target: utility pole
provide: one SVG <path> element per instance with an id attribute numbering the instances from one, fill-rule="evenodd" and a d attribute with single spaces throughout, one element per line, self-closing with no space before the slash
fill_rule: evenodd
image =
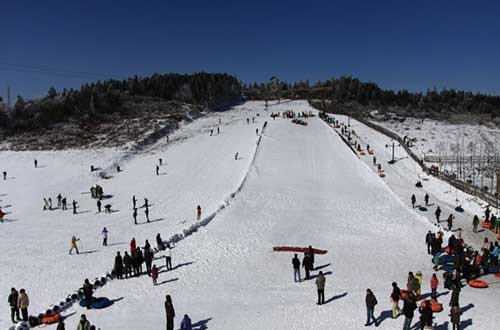
<path id="1" fill-rule="evenodd" d="M 392 149 L 392 159 L 387 163 L 391 164 L 394 164 L 395 162 L 395 146 L 396 148 L 395 142 L 396 141 L 392 140 L 392 144 L 390 145 L 386 144 L 386 148 L 389 147 L 393 148 Z M 400 146 L 399 144 L 398 146 Z"/>

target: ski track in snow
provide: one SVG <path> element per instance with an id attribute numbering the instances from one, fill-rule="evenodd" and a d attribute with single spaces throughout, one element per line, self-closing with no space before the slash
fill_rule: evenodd
<path id="1" fill-rule="evenodd" d="M 85 311 L 75 304 L 65 313 L 77 313 L 66 320 L 66 328 L 75 328 L 80 313 L 84 312 L 92 322 L 102 329 L 157 329 L 165 326 L 163 303 L 165 294 L 173 295 L 177 328 L 184 313 L 188 313 L 198 329 L 362 329 L 366 316 L 364 298 L 366 288 L 371 287 L 378 299 L 375 315 L 391 309 L 389 298 L 392 280 L 404 288 L 408 271 L 420 270 L 424 273 L 423 293 L 428 292 L 432 265 L 424 244 L 425 233 L 433 227 L 428 215 L 410 209 L 408 192 L 416 190 L 413 182 L 423 174 L 414 171 L 410 160 L 401 161 L 389 169 L 384 163 L 387 178 L 378 178 L 367 158 L 358 159 L 335 132 L 317 117 L 306 119 L 308 126 L 294 125 L 289 120 L 269 118 L 270 112 L 290 110 L 307 111 L 312 110 L 305 100 L 273 104 L 264 112 L 264 102 L 248 102 L 228 112 L 211 114 L 186 125 L 170 136 L 170 145 L 163 139 L 139 153 L 126 154 L 116 150 L 49 152 L 0 152 L 0 163 L 14 179 L 0 182 L 0 205 L 13 204 L 7 209 L 11 222 L 0 224 L 0 246 L 3 250 L 0 290 L 7 296 L 11 286 L 26 288 L 31 300 L 31 315 L 40 312 L 81 286 L 85 277 L 92 279 L 111 269 L 117 249 L 127 251 L 130 238 L 134 235 L 140 247 L 148 237 L 153 247 L 157 231 L 174 241 L 195 234 L 173 248 L 173 271 L 165 272 L 160 268 L 159 286 L 153 287 L 149 276 L 112 281 L 96 292 L 96 296 L 122 299 L 107 309 Z M 316 263 L 326 274 L 325 306 L 317 306 L 314 280 L 294 284 L 291 263 L 292 253 L 272 252 L 272 246 L 284 245 L 309 246 L 328 249 L 327 255 L 316 257 Z M 495 309 L 499 288 L 493 285 L 488 290 L 463 289 L 461 297 L 462 308 L 469 305 L 461 320 L 471 323 L 470 329 L 489 329 L 500 321 Z M 58 211 L 41 211 L 42 196 L 54 196 L 59 192 L 80 202 L 83 213 L 76 216 Z M 433 203 L 439 201 L 445 217 L 454 203 L 444 182 L 431 178 L 423 184 Z M 108 215 L 95 214 L 95 203 L 85 191 L 97 182 L 113 197 L 109 201 L 119 211 Z M 142 197 L 148 197 L 151 204 L 150 216 L 158 221 L 134 227 L 131 215 L 131 196 L 135 193 L 142 205 Z M 370 143 L 381 160 L 388 159 L 384 136 L 351 120 L 358 135 Z M 90 163 L 112 172 L 116 160 L 123 161 L 123 172 L 106 181 L 89 172 Z M 82 239 L 80 249 L 98 252 L 77 256 L 68 256 L 70 236 L 75 233 Z M 436 315 L 435 323 L 447 330 L 449 294 L 440 298 L 446 310 Z M 401 329 L 403 320 L 389 318 L 382 321 L 379 329 Z M 100 246 L 100 231 L 105 225 L 110 232 L 108 249 Z M 458 192 L 469 215 L 481 209 Z M 0 313 L 0 328 L 10 327 L 9 310 L 3 309 Z M 167 175 L 154 176 L 154 166 L 160 156 L 166 164 L 159 170 Z M 219 117 L 222 121 L 220 136 L 208 137 L 207 129 L 217 128 Z M 202 204 L 204 218 L 198 223 L 195 218 L 195 207 Z M 480 239 L 468 236 L 465 216 L 456 222 L 464 221 L 464 238 L 475 242 Z M 34 170 L 31 166 L 34 156 L 46 167 Z M 254 128 L 261 128 L 265 120 L 269 127 L 257 137 Z M 246 125 L 246 118 L 258 114 L 257 123 Z M 234 152 L 239 152 L 241 159 L 234 161 Z M 153 262 L 163 267 L 161 257 Z M 138 219 L 144 222 L 140 208 Z"/>

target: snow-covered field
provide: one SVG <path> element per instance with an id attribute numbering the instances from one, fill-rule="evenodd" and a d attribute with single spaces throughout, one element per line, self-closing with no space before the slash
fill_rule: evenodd
<path id="1" fill-rule="evenodd" d="M 379 300 L 375 315 L 382 315 L 380 329 L 401 329 L 403 319 L 392 320 L 389 315 L 391 282 L 396 281 L 404 288 L 408 271 L 422 271 L 424 275 L 423 293 L 430 292 L 429 283 L 432 267 L 424 242 L 425 233 L 434 227 L 426 216 L 411 209 L 408 196 L 419 173 L 409 159 L 395 164 L 384 180 L 378 177 L 367 160 L 359 160 L 332 129 L 317 117 L 306 119 L 308 126 L 300 126 L 281 118 L 274 120 L 269 117 L 270 112 L 312 110 L 304 100 L 273 105 L 266 112 L 262 102 L 248 102 L 227 112 L 211 114 L 183 127 L 171 137 L 169 146 L 162 140 L 141 154 L 131 155 L 118 150 L 0 153 L 0 170 L 8 171 L 8 180 L 0 182 L 0 203 L 9 213 L 0 225 L 1 271 L 0 291 L 6 299 L 11 287 L 25 288 L 31 300 L 30 314 L 38 314 L 79 288 L 85 278 L 94 279 L 112 268 L 116 251 L 126 251 L 133 236 L 141 247 L 147 238 L 153 246 L 156 233 L 166 239 L 196 224 L 196 205 L 202 205 L 204 218 L 217 212 L 211 223 L 176 244 L 172 252 L 174 270 L 160 273 L 160 285 L 155 287 L 147 276 L 125 280 L 115 280 L 96 291 L 96 295 L 118 300 L 108 309 L 87 311 L 76 305 L 67 310 L 66 328 L 75 329 L 80 313 L 86 313 L 91 322 L 102 329 L 159 329 L 165 326 L 164 299 L 166 294 L 172 295 L 176 313 L 176 329 L 183 314 L 188 313 L 198 329 L 362 329 L 366 316 L 364 300 L 366 288 L 371 288 Z M 272 247 L 280 245 L 305 246 L 309 245 L 328 250 L 326 255 L 316 257 L 316 263 L 326 274 L 325 306 L 317 306 L 314 280 L 294 284 L 290 253 L 272 251 Z M 497 310 L 499 287 L 493 283 L 488 290 L 462 289 L 461 304 L 469 307 L 462 317 L 472 329 L 493 329 L 500 321 Z M 434 203 L 451 208 L 457 195 L 469 213 L 481 210 L 475 203 L 435 179 L 423 182 Z M 54 197 L 59 193 L 79 202 L 79 214 L 59 210 L 42 211 L 43 197 Z M 116 213 L 96 215 L 96 204 L 88 192 L 91 184 L 102 185 Z M 360 124 L 356 129 L 361 139 L 368 139 L 382 160 L 387 156 L 384 137 Z M 133 225 L 131 201 L 135 193 L 141 206 L 143 197 L 149 198 L 151 223 L 145 223 L 143 209 L 139 209 L 140 225 Z M 74 234 L 81 239 L 79 249 L 87 254 L 68 255 L 70 237 Z M 0 329 L 10 327 L 10 309 L 5 305 L 0 311 Z M 114 177 L 106 180 L 89 171 L 90 164 L 104 168 Z M 448 329 L 448 312 L 441 312 L 434 319 L 441 329 Z M 109 247 L 102 247 L 100 232 L 105 225 L 109 231 Z M 209 136 L 208 130 L 218 126 L 220 118 L 221 135 Z M 155 166 L 160 156 L 164 162 L 159 176 L 155 176 Z M 123 172 L 113 173 L 115 163 L 121 164 Z M 41 168 L 33 168 L 33 158 L 38 158 Z M 262 136 L 257 147 L 256 128 Z M 246 119 L 253 117 L 256 123 L 247 124 Z M 266 131 L 261 131 L 264 121 L 268 121 Z M 450 297 L 442 296 L 445 306 Z M 163 267 L 163 258 L 156 261 Z"/>

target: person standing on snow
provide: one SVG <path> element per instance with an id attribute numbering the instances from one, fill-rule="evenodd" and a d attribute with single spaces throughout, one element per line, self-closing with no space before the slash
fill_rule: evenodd
<path id="1" fill-rule="evenodd" d="M 72 203 L 73 209 L 73 214 L 77 214 L 77 203 L 74 199 Z"/>
<path id="2" fill-rule="evenodd" d="M 10 306 L 11 310 L 11 317 L 12 323 L 16 323 L 17 321 L 21 321 L 19 308 L 18 305 L 18 300 L 19 294 L 15 288 L 12 288 L 11 291 L 10 295 L 8 297 L 8 302 Z"/>
<path id="3" fill-rule="evenodd" d="M 108 232 L 107 228 L 105 226 L 102 231 L 103 241 L 103 246 L 107 246 Z"/>
<path id="4" fill-rule="evenodd" d="M 130 252 L 132 256 L 133 254 L 136 249 L 136 242 L 135 238 L 131 238 L 133 239 L 130 242 Z"/>
<path id="5" fill-rule="evenodd" d="M 192 324 L 191 320 L 187 314 L 185 314 L 183 319 L 181 323 L 181 330 L 192 330 Z"/>
<path id="6" fill-rule="evenodd" d="M 156 165 L 156 174 L 158 177 L 159 173 L 159 167 L 160 166 Z"/>
<path id="7" fill-rule="evenodd" d="M 146 205 L 145 212 L 145 216 L 148 223 L 150 222 L 149 215 L 149 209 Z"/>
<path id="8" fill-rule="evenodd" d="M 201 218 L 201 214 L 202 212 L 201 207 L 199 204 L 197 207 L 197 220 L 199 221 Z"/>
<path id="9" fill-rule="evenodd" d="M 151 270 L 151 275 L 153 282 L 154 286 L 158 285 L 157 284 L 157 281 L 159 273 L 158 268 L 157 269 L 156 265 L 153 265 L 152 269 Z"/>
<path id="10" fill-rule="evenodd" d="M 452 329 L 454 330 L 458 330 L 460 327 L 460 317 L 462 313 L 461 308 L 458 306 L 460 305 L 453 305 L 450 312 L 450 322 L 452 323 L 453 327 Z"/>
<path id="11" fill-rule="evenodd" d="M 376 162 L 377 160 L 375 156 L 373 156 L 373 165 L 374 167 L 377 163 Z"/>
<path id="12" fill-rule="evenodd" d="M 101 208 L 102 204 L 101 200 L 97 200 L 97 205 L 98 213 L 101 213 Z"/>
<path id="13" fill-rule="evenodd" d="M 425 242 L 426 242 L 428 254 L 431 254 L 432 250 L 432 245 L 433 235 L 430 229 L 426 235 Z"/>
<path id="14" fill-rule="evenodd" d="M 136 209 L 136 204 L 137 200 L 134 194 L 132 199 L 133 205 L 133 209 Z"/>
<path id="15" fill-rule="evenodd" d="M 320 271 L 315 283 L 317 287 L 318 299 L 318 300 L 317 304 L 320 305 L 324 304 L 324 291 L 326 279 L 322 272 L 323 271 Z"/>
<path id="16" fill-rule="evenodd" d="M 171 297 L 170 295 L 166 295 L 166 299 L 164 304 L 165 308 L 166 316 L 166 330 L 174 330 L 174 324 L 175 312 Z"/>
<path id="17" fill-rule="evenodd" d="M 158 252 L 159 251 L 165 250 L 165 246 L 162 239 L 160 235 L 160 234 L 159 232 L 156 236 L 156 240 Z"/>
<path id="18" fill-rule="evenodd" d="M 365 325 L 366 326 L 368 326 L 372 324 L 371 320 L 373 320 L 373 322 L 377 327 L 379 325 L 376 318 L 374 316 L 374 309 L 378 302 L 372 291 L 369 289 L 367 289 L 365 300 L 366 305 L 367 309 L 367 321 Z"/>
<path id="19" fill-rule="evenodd" d="M 18 298 L 17 305 L 18 309 L 20 309 L 22 316 L 23 321 L 28 321 L 28 314 L 29 298 L 27 294 L 26 293 L 25 289 L 21 289 Z"/>
<path id="20" fill-rule="evenodd" d="M 294 271 L 294 281 L 297 282 L 301 282 L 300 269 L 300 261 L 297 255 L 298 254 L 295 254 L 293 260 L 292 258 L 292 263 Z M 298 281 L 297 279 L 298 277 Z"/>
<path id="21" fill-rule="evenodd" d="M 431 292 L 431 296 L 434 300 L 435 299 L 437 298 L 437 290 L 439 283 L 439 281 L 435 273 L 434 273 L 431 278 L 430 282 Z"/>
<path id="22" fill-rule="evenodd" d="M 424 197 L 425 205 L 428 206 L 429 202 L 429 195 L 426 193 Z"/>
<path id="23" fill-rule="evenodd" d="M 151 276 L 151 267 L 153 259 L 153 254 L 151 250 L 145 248 L 144 251 L 144 259 L 146 266 L 146 271 L 149 276 Z"/>
<path id="24" fill-rule="evenodd" d="M 58 203 L 58 207 L 61 207 L 62 201 L 62 195 L 59 193 L 57 197 Z"/>
<path id="25" fill-rule="evenodd" d="M 5 171 L 3 171 L 3 180 L 6 180 L 7 178 L 7 172 Z"/>
<path id="26" fill-rule="evenodd" d="M 49 206 L 49 210 L 52 210 L 52 199 L 50 196 L 48 199 Z"/>
<path id="27" fill-rule="evenodd" d="M 171 256 L 171 248 L 169 243 L 167 243 L 165 253 L 165 262 L 167 270 L 171 270 L 172 269 Z"/>
<path id="28" fill-rule="evenodd" d="M 137 208 L 134 208 L 133 211 L 134 224 L 137 225 Z"/>
<path id="29" fill-rule="evenodd" d="M 430 305 L 430 301 L 428 301 L 424 300 L 419 308 L 420 315 L 421 329 L 425 329 L 430 326 L 432 328 L 433 312 Z"/>
<path id="30" fill-rule="evenodd" d="M 62 197 L 62 210 L 67 210 L 67 200 L 65 196 L 63 199 Z"/>
<path id="31" fill-rule="evenodd" d="M 392 303 L 392 318 L 394 319 L 401 315 L 401 311 L 399 307 L 399 300 L 401 295 L 399 287 L 398 287 L 396 282 L 393 282 L 392 285 L 393 289 L 391 294 L 390 296 Z"/>
<path id="32" fill-rule="evenodd" d="M 92 300 L 93 292 L 93 285 L 91 284 L 90 283 L 88 279 L 85 279 L 84 283 L 82 287 L 83 295 L 85 300 L 85 304 L 87 309 L 91 309 Z"/>
<path id="33" fill-rule="evenodd" d="M 453 224 L 453 220 L 454 216 L 451 214 L 450 214 L 447 220 L 448 230 L 451 231 Z"/>
<path id="34" fill-rule="evenodd" d="M 45 198 L 43 198 L 44 204 L 43 210 L 45 210 L 49 209 L 49 204 L 47 198 L 43 197 Z"/>
<path id="35" fill-rule="evenodd" d="M 414 194 L 411 196 L 411 199 L 412 207 L 415 208 L 416 198 Z"/>
<path id="36" fill-rule="evenodd" d="M 305 279 L 308 280 L 310 279 L 310 270 L 312 270 L 312 267 L 311 258 L 308 253 L 304 253 L 304 256 L 302 262 L 302 266 L 305 270 Z"/>
<path id="37" fill-rule="evenodd" d="M 421 293 L 421 288 L 423 281 L 423 274 L 419 271 L 417 271 L 415 275 L 416 283 L 415 281 L 416 285 L 415 291 L 418 297 Z"/>
<path id="38" fill-rule="evenodd" d="M 235 160 L 238 160 L 239 153 L 237 151 L 235 154 Z"/>
<path id="39" fill-rule="evenodd" d="M 117 252 L 117 254 L 115 258 L 114 267 L 115 272 L 116 276 L 118 279 L 122 279 L 123 277 L 123 260 L 120 254 L 120 252 Z"/>
<path id="40" fill-rule="evenodd" d="M 76 250 L 76 253 L 79 254 L 79 251 L 77 245 L 77 241 L 79 241 L 79 240 L 74 234 L 71 239 L 71 241 L 69 253 L 71 255 L 73 250 Z"/>
<path id="41" fill-rule="evenodd" d="M 441 210 L 439 206 L 438 206 L 435 212 L 435 216 L 436 216 L 437 223 L 441 222 L 440 221 Z"/>
<path id="42" fill-rule="evenodd" d="M 86 319 L 86 315 L 82 313 L 80 321 L 79 320 L 77 330 L 90 330 L 90 322 Z"/>
<path id="43" fill-rule="evenodd" d="M 132 276 L 131 258 L 127 251 L 124 252 L 123 261 L 125 278 L 132 277 Z"/>
<path id="44" fill-rule="evenodd" d="M 37 159 L 34 159 L 34 167 L 37 168 L 38 164 L 38 163 Z"/>
<path id="45" fill-rule="evenodd" d="M 414 316 L 414 312 L 417 307 L 416 304 L 416 298 L 414 294 L 410 291 L 408 294 L 407 298 L 404 299 L 403 312 L 405 316 L 404 322 L 403 325 L 403 330 L 410 330 L 411 326 L 411 323 Z"/>

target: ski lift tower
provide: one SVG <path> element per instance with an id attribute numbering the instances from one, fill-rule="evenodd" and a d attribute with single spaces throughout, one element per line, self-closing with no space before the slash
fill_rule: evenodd
<path id="1" fill-rule="evenodd" d="M 392 155 L 391 160 L 387 163 L 391 164 L 395 164 L 395 146 L 400 147 L 400 144 L 396 145 L 394 140 L 392 140 L 392 144 L 386 144 L 385 146 L 386 148 L 391 147 L 392 149 Z"/>

